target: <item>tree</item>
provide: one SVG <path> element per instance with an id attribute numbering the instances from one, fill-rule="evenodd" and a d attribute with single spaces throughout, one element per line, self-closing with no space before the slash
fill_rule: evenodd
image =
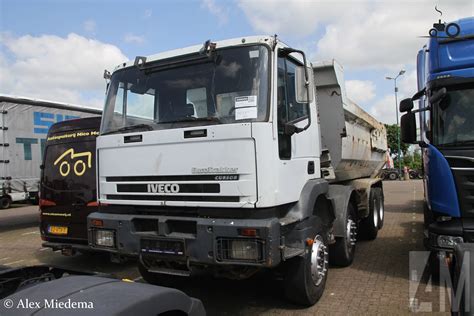
<path id="1" fill-rule="evenodd" d="M 422 168 L 422 161 L 421 156 L 419 152 L 415 151 L 416 152 L 405 154 L 402 158 L 402 167 L 406 166 L 410 169 L 421 170 Z M 394 159 L 394 163 L 396 167 L 398 167 L 398 163 L 397 159 Z"/>
<path id="2" fill-rule="evenodd" d="M 398 146 L 397 133 L 399 132 L 400 128 L 395 124 L 390 125 L 386 124 L 385 125 L 387 132 L 387 138 L 388 146 L 390 149 L 392 154 L 397 154 L 398 150 Z M 402 155 L 406 155 L 409 145 L 402 142 L 400 142 L 400 146 L 402 154 Z"/>

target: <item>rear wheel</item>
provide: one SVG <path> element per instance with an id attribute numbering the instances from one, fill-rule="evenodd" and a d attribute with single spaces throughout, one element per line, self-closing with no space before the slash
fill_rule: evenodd
<path id="1" fill-rule="evenodd" d="M 395 172 L 390 172 L 388 175 L 388 177 L 390 180 L 394 180 L 398 179 L 398 174 Z"/>
<path id="2" fill-rule="evenodd" d="M 379 208 L 382 206 L 383 209 L 383 200 L 381 200 L 382 197 L 381 188 L 371 188 L 370 192 L 369 203 L 369 215 L 361 221 L 359 233 L 366 239 L 371 240 L 375 239 L 377 236 L 379 228 L 379 215 L 381 211 Z"/>
<path id="3" fill-rule="evenodd" d="M 8 209 L 11 205 L 11 199 L 8 197 L 2 197 L 0 200 L 0 208 L 3 209 Z"/>
<path id="4" fill-rule="evenodd" d="M 318 301 L 323 294 L 328 272 L 328 257 L 326 233 L 322 230 L 318 230 L 311 246 L 308 246 L 306 253 L 302 256 L 295 257 L 288 262 L 285 278 L 285 296 L 294 303 L 306 306 L 312 306 Z"/>
<path id="5" fill-rule="evenodd" d="M 344 267 L 351 265 L 353 261 L 355 253 L 356 242 L 357 234 L 357 230 L 356 217 L 354 207 L 350 202 L 346 212 L 345 228 L 344 237 L 336 237 L 336 243 L 330 246 L 329 256 L 331 264 Z"/>

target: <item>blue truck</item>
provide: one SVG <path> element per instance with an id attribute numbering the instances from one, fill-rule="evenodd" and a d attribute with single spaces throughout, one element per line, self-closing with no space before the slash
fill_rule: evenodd
<path id="1" fill-rule="evenodd" d="M 448 24 L 436 23 L 430 31 L 429 41 L 417 54 L 417 71 L 418 91 L 413 97 L 400 101 L 400 112 L 405 113 L 401 118 L 401 137 L 403 142 L 420 145 L 423 155 L 425 204 L 424 209 L 424 234 L 425 246 L 434 253 L 441 254 L 451 253 L 457 243 L 474 243 L 474 17 L 468 17 Z M 419 135 L 417 135 L 416 117 L 415 113 L 419 113 Z M 418 101 L 418 109 L 414 109 L 413 101 Z"/>

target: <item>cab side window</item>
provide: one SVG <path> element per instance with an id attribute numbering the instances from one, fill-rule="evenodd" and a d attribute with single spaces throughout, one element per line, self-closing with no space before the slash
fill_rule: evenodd
<path id="1" fill-rule="evenodd" d="M 297 64 L 288 58 L 278 57 L 278 63 L 277 104 L 278 132 L 279 153 L 280 159 L 291 159 L 291 136 L 285 135 L 284 131 L 285 125 L 289 122 L 297 122 L 298 120 L 302 120 L 308 117 L 308 103 L 298 103 L 296 100 L 296 84 L 295 79 Z"/>

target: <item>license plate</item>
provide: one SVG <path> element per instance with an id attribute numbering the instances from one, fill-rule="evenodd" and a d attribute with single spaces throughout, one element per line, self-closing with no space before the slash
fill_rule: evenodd
<path id="1" fill-rule="evenodd" d="M 68 227 L 60 226 L 48 226 L 48 231 L 50 234 L 57 235 L 67 235 L 68 233 Z"/>
<path id="2" fill-rule="evenodd" d="M 185 252 L 185 245 L 184 240 L 168 239 L 141 239 L 141 252 L 145 254 L 155 255 L 174 256 L 184 256 Z"/>

